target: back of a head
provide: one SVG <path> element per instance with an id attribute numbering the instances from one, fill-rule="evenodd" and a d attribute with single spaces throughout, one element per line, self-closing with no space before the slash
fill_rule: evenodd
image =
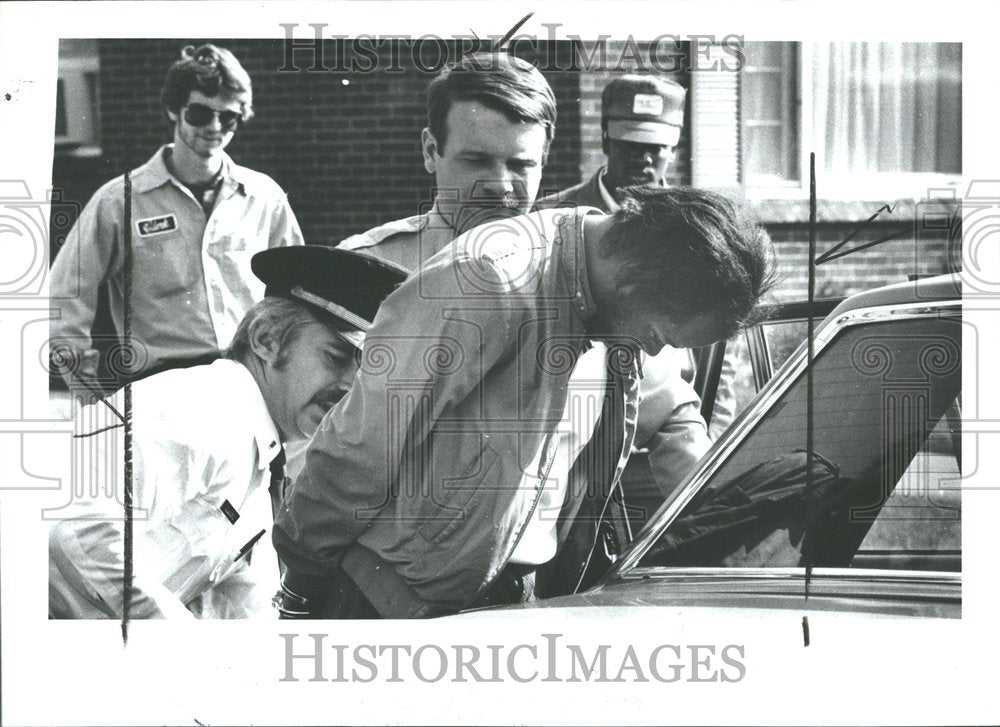
<path id="1" fill-rule="evenodd" d="M 648 187 L 624 188 L 625 197 L 605 247 L 605 254 L 622 260 L 630 277 L 650 300 L 656 300 L 667 312 L 684 314 L 709 312 L 717 316 L 721 327 L 731 333 L 752 321 L 761 299 L 774 283 L 773 250 L 769 236 L 745 206 L 716 193 L 689 187 L 652 188 Z"/>
<path id="2" fill-rule="evenodd" d="M 161 93 L 161 102 L 165 108 L 175 113 L 186 104 L 192 91 L 197 91 L 209 97 L 220 95 L 238 100 L 242 105 L 243 120 L 247 121 L 253 116 L 252 99 L 252 87 L 250 77 L 234 55 L 226 49 L 210 44 L 205 44 L 197 48 L 189 45 L 182 48 L 179 59 L 169 68 Z"/>
<path id="3" fill-rule="evenodd" d="M 508 117 L 511 121 L 542 124 L 546 131 L 546 139 L 549 144 L 554 136 L 556 121 L 556 104 L 554 95 L 544 76 L 532 64 L 501 51 L 472 53 L 444 69 L 428 86 L 427 95 L 428 127 L 442 149 L 446 145 L 447 133 L 446 118 L 453 103 L 463 101 L 475 101 Z"/>

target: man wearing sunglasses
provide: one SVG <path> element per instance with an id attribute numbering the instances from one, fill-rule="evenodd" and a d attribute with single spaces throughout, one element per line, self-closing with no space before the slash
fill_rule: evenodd
<path id="1" fill-rule="evenodd" d="M 263 296 L 263 288 L 249 270 L 253 253 L 268 248 L 302 244 L 301 232 L 282 189 L 268 176 L 236 165 L 224 150 L 242 124 L 253 116 L 251 80 L 236 58 L 226 49 L 207 44 L 200 47 L 187 46 L 169 70 L 160 96 L 166 116 L 173 125 L 173 142 L 160 148 L 147 163 L 131 172 L 132 340 L 136 355 L 127 368 L 109 373 L 131 378 L 193 360 L 213 358 L 228 345 L 248 308 Z M 73 391 L 87 398 L 121 382 L 110 378 L 97 381 L 99 355 L 91 336 L 100 284 L 108 282 L 111 317 L 120 336 L 124 321 L 124 179 L 119 176 L 98 190 L 83 211 L 52 267 L 50 292 L 57 315 L 51 325 L 53 360 Z"/>

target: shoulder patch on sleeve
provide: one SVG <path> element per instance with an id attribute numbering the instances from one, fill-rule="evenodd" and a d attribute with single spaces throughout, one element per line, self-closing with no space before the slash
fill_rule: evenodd
<path id="1" fill-rule="evenodd" d="M 365 232 L 348 237 L 336 246 L 342 249 L 355 250 L 375 246 L 398 234 L 413 233 L 423 228 L 427 223 L 426 215 L 417 215 L 403 219 L 394 221 L 371 229 Z"/>

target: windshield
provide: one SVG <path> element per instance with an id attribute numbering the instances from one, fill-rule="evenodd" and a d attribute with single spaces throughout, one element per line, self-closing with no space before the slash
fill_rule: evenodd
<path id="1" fill-rule="evenodd" d="M 759 567 L 825 566 L 960 570 L 960 452 L 961 320 L 956 317 L 919 317 L 853 326 L 844 329 L 814 361 L 814 452 L 806 452 L 807 387 L 804 374 L 787 389 L 642 558 L 640 566 Z"/>

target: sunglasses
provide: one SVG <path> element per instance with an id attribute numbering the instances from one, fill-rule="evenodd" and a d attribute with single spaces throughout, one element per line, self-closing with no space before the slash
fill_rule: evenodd
<path id="1" fill-rule="evenodd" d="M 185 107 L 184 118 L 187 123 L 195 127 L 204 127 L 211 123 L 214 117 L 218 116 L 221 127 L 225 130 L 230 131 L 236 129 L 243 120 L 242 113 L 235 111 L 217 111 L 201 103 L 191 103 Z"/>

